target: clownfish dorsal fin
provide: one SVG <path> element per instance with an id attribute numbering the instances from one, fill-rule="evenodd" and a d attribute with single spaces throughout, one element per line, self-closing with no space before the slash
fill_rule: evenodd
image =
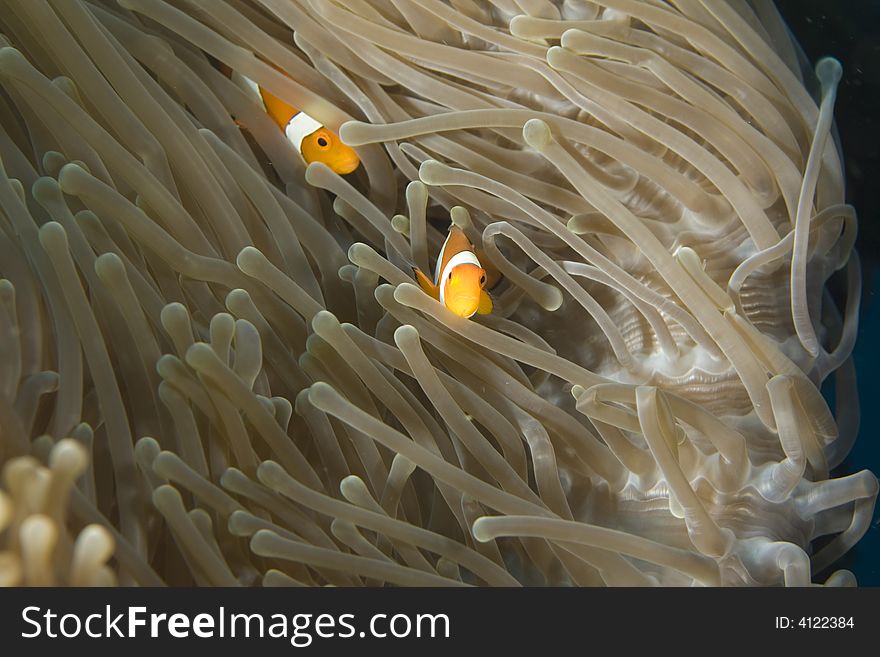
<path id="1" fill-rule="evenodd" d="M 248 98 L 257 104 L 265 110 L 265 103 L 261 93 L 260 87 L 252 80 L 237 72 L 230 70 L 229 77 L 236 85 L 241 90 L 248 96 Z"/>

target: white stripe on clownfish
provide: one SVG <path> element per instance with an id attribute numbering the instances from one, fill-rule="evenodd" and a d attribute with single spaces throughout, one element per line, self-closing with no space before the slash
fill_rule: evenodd
<path id="1" fill-rule="evenodd" d="M 285 128 L 285 135 L 298 151 L 301 151 L 302 143 L 305 138 L 324 126 L 319 122 L 303 112 L 299 112 L 290 120 Z"/>
<path id="2" fill-rule="evenodd" d="M 447 280 L 454 269 L 460 265 L 465 264 L 472 264 L 482 268 L 479 260 L 474 252 L 470 251 L 461 251 L 451 256 L 443 269 L 442 276 L 435 278 L 434 284 L 438 286 L 440 295 L 440 302 L 445 305 L 445 285 L 442 283 Z"/>

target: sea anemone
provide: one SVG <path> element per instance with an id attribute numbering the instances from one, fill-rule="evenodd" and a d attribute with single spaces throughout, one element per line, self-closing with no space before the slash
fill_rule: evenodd
<path id="1" fill-rule="evenodd" d="M 795 44 L 768 3 L 610 0 L 409 0 L 348 3 L 310 0 L 4 0 L 0 20 L 0 465 L 0 583 L 130 585 L 764 585 L 855 584 L 851 572 L 829 570 L 869 527 L 879 484 L 869 471 L 831 479 L 857 437 L 858 411 L 852 358 L 861 292 L 854 209 L 845 203 L 840 155 L 830 129 L 840 64 L 828 58 L 817 63 L 818 101 L 807 92 Z M 423 292 L 413 281 L 412 266 L 428 272 L 452 221 L 502 274 L 491 315 L 462 319 Z M 221 68 L 237 72 L 318 120 L 356 150 L 362 166 L 344 178 L 318 162 L 306 165 L 274 122 Z M 827 380 L 837 393 L 833 415 L 820 390 Z"/>

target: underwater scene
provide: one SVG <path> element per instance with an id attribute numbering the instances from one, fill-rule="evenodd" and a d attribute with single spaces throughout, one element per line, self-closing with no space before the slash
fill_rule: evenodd
<path id="1" fill-rule="evenodd" d="M 317 0 L 0 0 L 0 586 L 700 586 L 879 586 L 879 341 L 880 3 L 852 0 Z"/>
<path id="2" fill-rule="evenodd" d="M 880 366 L 880 348 L 875 337 L 880 329 L 880 309 L 877 298 L 880 281 L 880 197 L 872 185 L 880 171 L 880 76 L 880 3 L 857 0 L 829 3 L 818 0 L 777 0 L 777 5 L 786 23 L 804 52 L 807 61 L 814 61 L 823 56 L 832 56 L 840 61 L 844 71 L 835 108 L 835 126 L 844 156 L 847 201 L 855 207 L 860 220 L 856 245 L 863 269 L 863 285 L 858 336 L 853 356 L 858 378 L 858 393 L 861 409 L 859 436 L 850 453 L 837 469 L 836 474 L 850 474 L 864 468 L 877 472 L 880 468 L 880 445 L 874 437 L 880 432 L 880 414 L 873 403 L 880 391 L 872 373 Z M 841 560 L 840 564 L 856 573 L 860 586 L 880 586 L 880 519 L 875 508 L 874 520 L 862 540 Z M 827 386 L 822 389 L 832 404 L 834 397 L 833 387 Z"/>

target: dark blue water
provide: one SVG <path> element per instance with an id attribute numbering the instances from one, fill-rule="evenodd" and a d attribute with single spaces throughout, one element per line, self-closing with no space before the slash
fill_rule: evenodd
<path id="1" fill-rule="evenodd" d="M 859 394 L 862 412 L 860 434 L 849 456 L 833 474 L 844 475 L 867 468 L 880 476 L 880 396 L 880 304 L 877 291 L 880 287 L 880 270 L 874 266 L 871 280 L 865 282 L 870 289 L 863 301 L 859 335 L 854 354 L 859 384 Z M 862 586 L 880 586 L 880 512 L 875 508 L 874 519 L 866 535 L 840 565 L 853 570 Z"/>
<path id="2" fill-rule="evenodd" d="M 880 476 L 880 1 L 869 0 L 777 0 L 777 5 L 810 61 L 815 62 L 823 56 L 833 56 L 843 64 L 844 74 L 839 89 L 835 116 L 843 150 L 847 176 L 847 201 L 856 207 L 859 219 L 859 236 L 856 244 L 863 264 L 863 292 L 859 336 L 854 353 L 862 415 L 859 435 L 851 454 L 831 476 L 842 476 L 867 469 Z M 835 568 L 843 567 L 854 571 L 861 586 L 880 586 L 880 516 L 876 509 L 873 522 L 864 538 Z"/>

